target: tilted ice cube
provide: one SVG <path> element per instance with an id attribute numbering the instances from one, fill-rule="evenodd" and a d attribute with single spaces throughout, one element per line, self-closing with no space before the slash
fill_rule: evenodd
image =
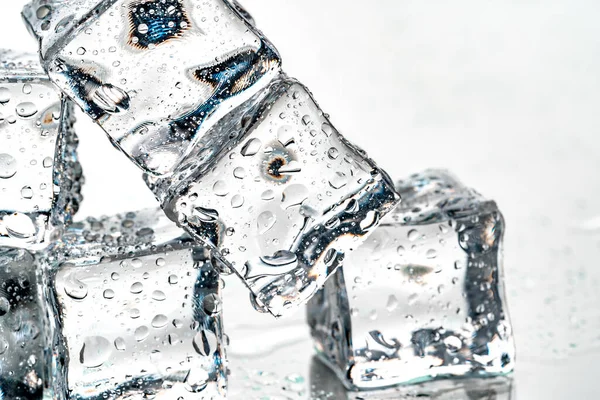
<path id="1" fill-rule="evenodd" d="M 51 295 L 58 316 L 62 350 L 66 355 L 65 376 L 70 399 L 141 398 L 168 399 L 224 399 L 226 395 L 226 366 L 221 317 L 220 281 L 203 248 L 199 248 L 157 209 L 78 223 L 68 229 L 63 241 L 56 244 L 44 261 L 51 277 Z"/>
<path id="2" fill-rule="evenodd" d="M 501 253 L 505 222 L 495 203 L 464 187 L 446 172 L 431 170 L 411 177 L 396 187 L 404 200 L 358 250 L 345 260 L 344 266 L 311 301 L 308 308 L 308 319 L 319 355 L 333 368 L 350 388 L 375 388 L 448 376 L 489 376 L 505 374 L 513 370 L 515 352 L 504 292 Z"/>
<path id="3" fill-rule="evenodd" d="M 257 306 L 279 316 L 309 299 L 339 265 L 345 253 L 357 247 L 399 199 L 389 179 L 363 152 L 346 141 L 331 125 L 306 88 L 296 81 L 284 77 L 273 82 L 236 126 L 230 126 L 231 121 L 225 121 L 214 129 L 225 129 L 231 132 L 229 145 L 214 155 L 211 148 L 203 148 L 209 155 L 200 155 L 182 166 L 181 180 L 173 180 L 168 184 L 152 182 L 159 198 L 167 185 L 171 187 L 164 200 L 164 210 L 192 235 L 217 250 L 218 256 L 241 276 L 256 297 Z M 198 166 L 192 160 L 210 160 Z"/>
<path id="4" fill-rule="evenodd" d="M 23 249 L 0 248 L 0 399 L 13 400 L 31 400 L 57 398 L 53 396 L 60 391 L 60 382 L 52 379 L 53 372 L 59 370 L 52 365 L 58 365 L 58 360 L 52 350 L 52 330 L 53 324 L 48 315 L 44 300 L 43 278 L 31 254 Z"/>
<path id="5" fill-rule="evenodd" d="M 81 168 L 76 155 L 77 139 L 73 130 L 72 104 L 64 99 L 47 78 L 34 56 L 0 49 L 0 246 L 26 247 L 32 249 L 43 246 L 47 243 L 53 227 L 62 227 L 77 210 L 81 199 L 80 190 L 82 179 Z"/>
<path id="6" fill-rule="evenodd" d="M 252 19 L 241 7 L 233 5 L 227 0 L 72 0 L 34 0 L 23 9 L 23 15 L 31 31 L 39 42 L 44 67 L 53 81 L 107 132 L 113 142 L 146 171 L 157 175 L 168 174 L 219 119 L 254 95 L 278 74 L 280 62 L 276 49 L 251 25 Z"/>

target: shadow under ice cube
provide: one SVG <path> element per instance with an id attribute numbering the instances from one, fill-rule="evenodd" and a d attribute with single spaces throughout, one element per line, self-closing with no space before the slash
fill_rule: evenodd
<path id="1" fill-rule="evenodd" d="M 307 301 L 323 284 L 327 278 L 340 264 L 345 254 L 358 246 L 378 224 L 380 219 L 397 203 L 398 197 L 387 175 L 362 151 L 344 139 L 330 123 L 305 87 L 296 81 L 282 76 L 248 106 L 248 112 L 233 125 L 231 120 L 224 121 L 213 129 L 231 132 L 229 144 L 208 157 L 210 162 L 198 164 L 193 172 L 183 173 L 184 179 L 172 182 L 163 206 L 168 215 L 195 237 L 215 249 L 218 256 L 242 278 L 255 296 L 257 306 L 279 316 Z M 153 189 L 159 192 L 163 187 L 159 182 Z"/>
<path id="2" fill-rule="evenodd" d="M 441 377 L 486 377 L 510 373 L 514 366 L 515 350 L 504 292 L 501 254 L 504 229 L 504 220 L 495 203 L 464 187 L 446 172 L 430 170 L 399 183 L 397 188 L 404 201 L 382 223 L 363 245 L 344 261 L 344 266 L 309 303 L 308 318 L 318 353 L 325 362 L 334 369 L 348 387 L 362 389 L 385 387 L 401 383 L 413 383 Z"/>
<path id="3" fill-rule="evenodd" d="M 203 248 L 199 248 L 158 210 L 149 210 L 74 224 L 44 261 L 51 272 L 51 291 L 59 321 L 59 333 L 67 361 L 64 368 L 70 399 L 142 398 L 169 399 L 224 399 L 226 395 L 226 372 L 221 313 L 220 281 Z"/>
<path id="4" fill-rule="evenodd" d="M 225 0 L 78 0 L 66 2 L 62 0 L 32 0 L 22 11 L 31 33 L 38 39 L 43 64 L 53 82 L 62 90 L 107 132 L 112 141 L 145 171 L 157 175 L 169 175 L 183 158 L 218 120 L 266 86 L 279 73 L 280 59 L 275 49 L 252 25 L 251 17 L 240 8 Z"/>
<path id="5" fill-rule="evenodd" d="M 53 228 L 60 228 L 70 220 L 79 207 L 82 176 L 76 153 L 77 139 L 73 130 L 72 105 L 56 90 L 39 65 L 36 56 L 0 50 L 0 135 L 2 142 L 0 149 L 0 246 L 6 246 L 36 249 L 48 244 Z"/>
<path id="6" fill-rule="evenodd" d="M 51 325 L 45 305 L 42 278 L 32 255 L 24 249 L 0 248 L 0 399 L 13 400 L 37 400 L 53 398 L 61 386 L 52 379 L 53 365 L 57 361 L 52 352 Z"/>

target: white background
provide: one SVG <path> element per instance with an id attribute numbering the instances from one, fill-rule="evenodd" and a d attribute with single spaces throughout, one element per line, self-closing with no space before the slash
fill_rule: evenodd
<path id="1" fill-rule="evenodd" d="M 394 177 L 399 178 L 428 167 L 450 168 L 467 184 L 497 201 L 507 220 L 505 263 L 508 290 L 518 349 L 517 391 L 519 400 L 556 399 L 594 399 L 600 396 L 600 386 L 594 380 L 600 378 L 600 227 L 600 138 L 600 39 L 600 2 L 580 0 L 454 0 L 375 0 L 367 2 L 336 0 L 247 0 L 243 3 L 281 52 L 287 72 L 307 84 L 339 130 L 363 148 Z M 80 116 L 80 154 L 87 182 L 80 217 L 126 211 L 156 205 L 136 168 L 110 145 L 103 132 Z M 3 1 L 1 6 L 0 46 L 35 51 L 35 44 L 21 24 L 19 12 L 24 0 Z"/>

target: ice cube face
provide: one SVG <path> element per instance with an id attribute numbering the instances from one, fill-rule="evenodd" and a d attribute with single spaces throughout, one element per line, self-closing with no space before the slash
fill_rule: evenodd
<path id="1" fill-rule="evenodd" d="M 0 248 L 0 399 L 24 400 L 45 399 L 53 398 L 60 385 L 55 386 L 52 378 L 56 359 L 53 358 L 51 342 L 51 324 L 43 298 L 42 278 L 32 255 L 24 249 Z"/>
<path id="2" fill-rule="evenodd" d="M 67 2 L 60 0 L 34 0 L 24 8 L 23 15 L 31 31 L 39 41 L 44 67 L 53 81 L 91 117 L 101 125 L 115 143 L 146 172 L 158 175 L 169 175 L 194 146 L 219 119 L 264 88 L 279 72 L 280 61 L 276 50 L 251 24 L 251 17 L 242 17 L 243 9 L 224 0 L 151 0 L 147 1 L 131 0 L 79 0 Z"/>
<path id="3" fill-rule="evenodd" d="M 33 55 L 20 54 L 0 49 L 0 102 L 2 109 L 0 116 L 0 135 L 2 143 L 0 150 L 0 246 L 10 246 L 34 249 L 47 245 L 52 228 L 60 228 L 70 220 L 79 207 L 82 178 L 81 168 L 76 156 L 77 138 L 73 129 L 74 120 L 71 103 L 65 100 L 48 79 Z"/>
<path id="4" fill-rule="evenodd" d="M 308 318 L 318 355 L 335 370 L 349 388 L 365 389 L 430 380 L 439 377 L 495 376 L 510 373 L 514 365 L 515 351 L 504 291 L 501 256 L 504 221 L 495 203 L 464 187 L 446 172 L 432 170 L 414 176 L 396 186 L 404 201 L 382 223 L 363 245 L 344 261 L 344 266 L 309 303 Z"/>
<path id="5" fill-rule="evenodd" d="M 51 297 L 55 303 L 63 349 L 66 354 L 65 376 L 70 399 L 138 398 L 175 399 L 224 399 L 226 395 L 226 363 L 222 329 L 220 281 L 203 248 L 199 248 L 172 223 L 168 222 L 159 209 L 77 223 L 66 232 L 65 243 L 58 243 L 45 261 L 51 277 Z"/>
<path id="6" fill-rule="evenodd" d="M 345 253 L 358 246 L 399 199 L 389 178 L 361 151 L 345 140 L 333 127 L 319 108 L 306 88 L 294 80 L 283 78 L 273 83 L 233 132 L 228 146 L 213 158 L 209 168 L 199 168 L 181 182 L 173 182 L 164 204 L 165 211 L 192 235 L 214 249 L 219 257 L 242 277 L 255 296 L 257 307 L 279 316 L 307 301 L 339 265 Z"/>

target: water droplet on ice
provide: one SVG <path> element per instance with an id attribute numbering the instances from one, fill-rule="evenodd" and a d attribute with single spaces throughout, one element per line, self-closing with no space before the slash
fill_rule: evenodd
<path id="1" fill-rule="evenodd" d="M 248 141 L 243 147 L 240 153 L 244 156 L 252 156 L 258 153 L 259 152 L 262 145 L 261 141 L 259 139 L 253 138 Z"/>
<path id="2" fill-rule="evenodd" d="M 205 313 L 210 316 L 216 316 L 221 312 L 222 306 L 221 300 L 218 295 L 214 294 L 208 294 L 203 300 L 203 308 Z"/>
<path id="3" fill-rule="evenodd" d="M 276 216 L 272 212 L 268 211 L 264 211 L 258 216 L 257 221 L 258 231 L 260 235 L 262 235 L 269 231 L 276 223 Z"/>
<path id="4" fill-rule="evenodd" d="M 167 325 L 168 321 L 168 318 L 164 315 L 162 314 L 158 314 L 153 318 L 152 323 L 151 323 L 154 328 L 161 328 Z"/>
<path id="5" fill-rule="evenodd" d="M 72 298 L 77 300 L 81 300 L 85 299 L 88 293 L 88 288 L 86 284 L 76 278 L 73 274 L 69 274 L 65 280 L 65 285 L 64 290 L 66 294 Z"/>
<path id="6" fill-rule="evenodd" d="M 211 356 L 215 351 L 217 347 L 217 339 L 215 335 L 211 331 L 201 330 L 195 336 L 193 340 L 193 346 L 197 353 L 205 357 Z"/>
<path id="7" fill-rule="evenodd" d="M 139 342 L 143 341 L 148 337 L 149 333 L 149 328 L 146 326 L 140 326 L 135 330 L 134 335 L 135 339 Z"/>
<path id="8" fill-rule="evenodd" d="M 106 338 L 99 336 L 86 337 L 80 353 L 80 362 L 85 366 L 91 368 L 98 367 L 105 363 L 109 359 L 112 352 L 112 347 L 110 342 Z"/>
<path id="9" fill-rule="evenodd" d="M 17 115 L 23 118 L 27 118 L 31 117 L 37 113 L 38 112 L 37 108 L 35 104 L 31 102 L 24 102 L 17 105 L 16 110 Z"/>
<path id="10" fill-rule="evenodd" d="M 21 190 L 21 194 L 22 198 L 26 199 L 30 199 L 32 198 L 34 193 L 33 192 L 32 188 L 29 186 L 24 186 Z"/>
<path id="11" fill-rule="evenodd" d="M 4 179 L 8 179 L 12 177 L 16 174 L 17 170 L 17 163 L 15 158 L 8 154 L 2 153 L 0 156 L 0 178 Z"/>

